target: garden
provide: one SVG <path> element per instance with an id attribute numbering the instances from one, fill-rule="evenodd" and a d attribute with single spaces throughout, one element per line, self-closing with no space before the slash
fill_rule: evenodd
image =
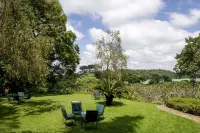
<path id="1" fill-rule="evenodd" d="M 91 45 L 95 48 L 95 64 L 84 65 L 80 66 L 81 55 L 80 45 L 77 45 L 77 35 L 71 30 L 67 30 L 67 17 L 64 13 L 59 1 L 55 0 L 48 1 L 46 0 L 1 0 L 0 3 L 0 110 L 0 132 L 5 133 L 57 133 L 61 132 L 68 133 L 87 133 L 85 132 L 109 133 L 196 133 L 200 132 L 200 82 L 197 80 L 200 76 L 200 35 L 196 37 L 189 37 L 185 39 L 186 46 L 174 57 L 177 61 L 173 71 L 158 69 L 140 70 L 128 69 L 129 57 L 125 52 L 122 45 L 122 39 L 118 30 L 109 30 L 100 38 Z M 158 108 L 159 105 L 175 112 L 183 113 L 182 117 Z M 188 118 L 183 115 L 199 118 L 199 122 Z M 187 78 L 187 81 L 180 81 Z"/>
<path id="2" fill-rule="evenodd" d="M 98 100 L 94 100 L 91 95 L 85 94 L 69 94 L 67 95 L 43 95 L 33 96 L 30 101 L 27 101 L 22 104 L 18 105 L 8 103 L 7 98 L 1 98 L 0 112 L 0 129 L 2 133 L 18 132 L 27 133 L 31 133 L 64 132 L 68 133 L 72 132 L 77 133 L 91 132 L 91 133 L 95 132 L 99 133 L 101 132 L 108 133 L 112 132 L 123 133 L 145 133 L 149 132 L 160 133 L 160 132 L 165 133 L 179 132 L 184 133 L 196 133 L 200 131 L 200 125 L 193 121 L 158 110 L 154 104 L 148 103 L 144 103 L 122 99 L 115 99 L 112 106 L 105 107 L 104 118 L 100 118 L 97 124 L 97 129 L 93 128 L 91 123 L 87 124 L 87 129 L 81 126 L 81 123 L 78 116 L 74 122 L 71 120 L 66 121 L 66 124 L 63 123 L 63 117 L 60 108 L 62 105 L 67 111 L 67 113 L 72 113 L 71 101 L 76 100 L 81 100 L 83 110 L 91 109 L 95 109 L 96 104 L 100 104 L 104 103 L 104 99 Z"/>

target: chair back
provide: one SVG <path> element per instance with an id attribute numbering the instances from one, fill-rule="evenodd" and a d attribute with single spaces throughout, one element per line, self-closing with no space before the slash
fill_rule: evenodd
<path id="1" fill-rule="evenodd" d="M 68 117 L 67 118 L 67 113 L 64 107 L 61 107 L 61 111 L 64 118 L 67 119 Z"/>
<path id="2" fill-rule="evenodd" d="M 72 101 L 72 112 L 77 111 L 82 111 L 82 106 L 81 101 Z"/>
<path id="3" fill-rule="evenodd" d="M 18 101 L 20 100 L 19 96 L 15 95 L 14 98 L 17 102 Z"/>
<path id="4" fill-rule="evenodd" d="M 96 110 L 88 110 L 87 109 L 85 118 L 87 122 L 96 122 L 98 118 L 98 111 Z"/>
<path id="5" fill-rule="evenodd" d="M 96 106 L 96 110 L 98 111 L 98 115 L 103 115 L 104 111 L 104 107 L 105 109 L 104 105 L 98 104 Z"/>
<path id="6" fill-rule="evenodd" d="M 7 97 L 9 102 L 10 100 L 11 102 L 11 95 L 8 94 Z"/>
<path id="7" fill-rule="evenodd" d="M 20 97 L 24 97 L 24 92 L 18 92 L 18 96 Z"/>
<path id="8" fill-rule="evenodd" d="M 95 97 L 99 97 L 100 96 L 98 91 L 94 91 L 94 95 Z"/>

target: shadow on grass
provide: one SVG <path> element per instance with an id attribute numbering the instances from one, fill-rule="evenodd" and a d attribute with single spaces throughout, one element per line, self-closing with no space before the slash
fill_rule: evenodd
<path id="1" fill-rule="evenodd" d="M 112 105 L 108 106 L 107 106 L 106 105 L 105 102 L 106 101 L 100 101 L 96 102 L 96 104 L 100 104 L 104 105 L 107 107 L 113 107 L 117 107 L 125 105 L 123 102 L 115 101 L 112 102 Z"/>
<path id="2" fill-rule="evenodd" d="M 50 100 L 51 99 L 46 99 L 48 100 L 43 100 L 33 101 L 25 102 L 23 106 L 25 107 L 24 110 L 25 113 L 26 111 L 25 115 L 38 115 L 42 113 L 49 112 L 59 109 L 62 105 L 59 102 Z"/>
<path id="3" fill-rule="evenodd" d="M 45 93 L 47 94 L 43 93 L 45 94 L 33 94 L 34 97 L 43 97 L 50 96 L 54 96 L 67 95 L 71 95 L 75 93 L 63 93 L 65 94 L 60 93 L 56 94 L 57 93 L 53 94 L 55 93 Z"/>
<path id="4" fill-rule="evenodd" d="M 137 132 L 136 129 L 139 125 L 141 120 L 145 117 L 141 116 L 127 116 L 127 115 L 125 116 L 113 118 L 111 121 L 107 122 L 103 122 L 103 121 L 98 122 L 98 125 L 97 130 L 93 128 L 91 128 L 92 124 L 90 123 L 87 124 L 87 126 L 86 131 L 83 125 L 83 127 L 78 126 L 74 126 L 67 129 L 63 132 L 70 133 L 87 133 L 85 132 L 94 133 L 135 133 Z"/>
<path id="5" fill-rule="evenodd" d="M 16 106 L 10 105 L 12 104 L 7 104 L 5 99 L 2 99 L 1 97 L 0 101 L 1 105 L 0 103 L 0 132 L 4 133 L 5 132 L 12 132 L 13 129 L 18 129 L 20 126 L 19 118 L 20 116 L 19 117 L 18 107 Z"/>

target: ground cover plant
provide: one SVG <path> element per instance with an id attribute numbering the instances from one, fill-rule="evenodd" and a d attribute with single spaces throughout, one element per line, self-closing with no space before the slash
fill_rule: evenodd
<path id="1" fill-rule="evenodd" d="M 129 86 L 125 86 L 124 88 L 124 92 L 123 97 L 127 99 L 148 102 L 156 103 L 161 104 L 165 104 L 166 100 L 170 98 L 176 97 L 193 98 L 200 98 L 199 86 L 198 85 L 193 87 L 189 82 L 185 81 L 183 82 L 169 82 L 158 84 L 147 85 L 139 84 L 134 84 Z"/>
<path id="2" fill-rule="evenodd" d="M 62 119 L 61 111 L 60 110 L 60 106 L 64 106 L 69 114 L 71 111 L 71 100 L 82 100 L 82 105 L 84 110 L 89 109 L 95 109 L 96 104 L 99 103 L 104 104 L 104 100 L 94 100 L 91 95 L 79 94 L 73 94 L 71 95 L 47 95 L 33 96 L 30 101 L 23 103 L 19 105 L 9 103 L 6 98 L 0 98 L 0 131 L 3 133 L 43 133 L 53 133 L 57 132 L 68 133 L 87 133 L 85 132 L 94 133 L 146 133 L 152 132 L 157 133 L 174 133 L 178 132 L 183 133 L 195 133 L 200 132 L 200 124 L 194 122 L 190 120 L 183 118 L 158 110 L 155 105 L 148 103 L 142 103 L 128 100 L 120 99 L 114 99 L 113 106 L 107 107 L 105 108 L 104 119 L 100 119 L 98 123 L 98 129 L 85 129 L 80 126 L 80 122 L 77 120 L 74 125 L 64 125 Z M 92 125 L 88 124 L 88 128 Z"/>
<path id="3" fill-rule="evenodd" d="M 166 101 L 166 105 L 171 108 L 175 108 L 174 109 L 182 111 L 188 113 L 196 115 L 200 115 L 200 101 L 199 99 L 189 98 L 171 98 Z"/>

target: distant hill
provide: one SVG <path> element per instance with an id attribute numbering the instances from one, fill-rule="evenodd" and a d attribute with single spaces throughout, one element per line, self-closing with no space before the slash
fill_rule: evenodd
<path id="1" fill-rule="evenodd" d="M 143 69 L 135 70 L 127 69 L 125 70 L 124 71 L 124 75 L 123 73 L 124 79 L 125 80 L 126 80 L 130 82 L 138 82 L 142 80 L 143 81 L 148 80 L 153 78 L 151 77 L 163 77 L 163 76 L 171 78 L 169 79 L 173 79 L 177 78 L 176 73 L 168 70 L 157 69 L 153 69 L 147 70 Z M 156 76 L 157 75 L 159 76 Z"/>
<path id="2" fill-rule="evenodd" d="M 143 77 L 152 78 L 150 77 L 154 74 L 158 74 L 159 76 L 163 76 L 164 75 L 168 76 L 172 78 L 176 78 L 176 73 L 168 70 L 158 69 L 148 69 L 150 70 L 142 69 L 137 69 L 139 70 L 132 69 L 129 69 L 125 70 L 125 71 L 133 73 L 137 75 L 139 75 Z"/>

